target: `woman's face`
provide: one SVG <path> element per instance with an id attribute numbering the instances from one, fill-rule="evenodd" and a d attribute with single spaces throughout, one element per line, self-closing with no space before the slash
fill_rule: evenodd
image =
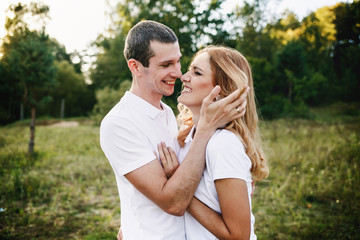
<path id="1" fill-rule="evenodd" d="M 189 108 L 194 114 L 196 111 L 200 111 L 203 99 L 209 94 L 214 87 L 212 79 L 213 74 L 211 68 L 209 60 L 209 55 L 207 52 L 203 52 L 194 59 L 190 66 L 189 70 L 180 78 L 183 83 L 183 89 L 180 96 L 178 98 L 178 102 L 183 104 Z"/>

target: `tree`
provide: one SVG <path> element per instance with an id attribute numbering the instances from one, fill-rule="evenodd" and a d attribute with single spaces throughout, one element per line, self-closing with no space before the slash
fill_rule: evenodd
<path id="1" fill-rule="evenodd" d="M 20 81 L 23 86 L 24 92 L 24 102 L 29 105 L 31 109 L 30 139 L 29 142 L 29 153 L 33 155 L 34 149 L 34 141 L 35 127 L 36 109 L 39 105 L 47 103 L 51 100 L 50 92 L 56 85 L 56 68 L 53 63 L 54 58 L 47 43 L 49 38 L 43 34 L 39 34 L 35 32 L 28 32 L 14 49 L 10 50 L 7 60 L 10 68 L 10 72 L 12 76 Z"/>
<path id="2" fill-rule="evenodd" d="M 65 117 L 74 116 L 84 116 L 88 114 L 92 109 L 95 103 L 95 96 L 94 92 L 89 85 L 85 83 L 85 80 L 82 74 L 76 72 L 75 68 L 72 64 L 65 60 L 61 61 L 55 61 L 55 65 L 57 69 L 56 79 L 57 85 L 52 92 L 52 96 L 53 100 L 51 106 L 46 107 L 46 112 L 52 114 L 50 115 L 59 117 L 59 114 L 61 106 L 61 102 L 64 101 L 65 103 Z"/>
<path id="3" fill-rule="evenodd" d="M 105 37 L 98 38 L 97 45 L 102 50 L 97 56 L 97 58 L 94 64 L 95 65 L 91 70 L 90 78 L 95 89 L 101 89 L 107 86 L 114 88 L 118 88 L 122 81 L 132 79 L 131 73 L 128 69 L 123 53 L 125 37 L 122 33 L 120 33 L 113 38 L 103 38 Z"/>
<path id="4" fill-rule="evenodd" d="M 236 49 L 247 56 L 259 58 L 266 58 L 270 61 L 278 45 L 277 39 L 271 38 L 270 32 L 267 26 L 269 24 L 267 19 L 265 16 L 271 17 L 268 10 L 268 6 L 269 0 L 256 0 L 251 2 L 247 1 L 244 2 L 244 6 L 241 8 L 237 8 L 236 12 L 237 20 L 237 24 L 244 25 L 238 32 Z"/>
<path id="5" fill-rule="evenodd" d="M 336 75 L 334 84 L 336 87 L 339 97 L 346 101 L 360 101 L 359 93 L 360 89 L 360 67 L 359 69 L 360 61 L 360 0 L 356 0 L 351 3 L 338 3 L 333 10 L 336 17 L 334 21 L 336 28 L 336 40 L 333 47 L 334 49 L 333 56 L 333 63 Z"/>
<path id="6" fill-rule="evenodd" d="M 11 77 L 17 83 L 21 84 L 23 91 L 23 96 L 24 102 L 30 106 L 31 110 L 30 136 L 29 145 L 29 154 L 32 155 L 34 151 L 35 121 L 36 115 L 36 110 L 38 106 L 51 100 L 50 92 L 56 85 L 56 68 L 54 65 L 54 58 L 49 43 L 49 37 L 45 34 L 43 25 L 42 31 L 30 30 L 25 20 L 25 16 L 30 15 L 44 19 L 47 15 L 49 9 L 46 5 L 31 3 L 29 6 L 20 4 L 10 6 L 9 9 L 13 14 L 13 18 L 6 18 L 6 28 L 8 32 L 4 42 L 3 51 L 4 55 L 3 62 Z"/>

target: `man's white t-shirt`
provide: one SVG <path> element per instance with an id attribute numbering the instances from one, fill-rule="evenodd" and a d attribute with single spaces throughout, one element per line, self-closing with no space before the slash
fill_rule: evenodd
<path id="1" fill-rule="evenodd" d="M 176 120 L 172 110 L 166 104 L 161 103 L 163 110 L 158 109 L 139 97 L 127 91 L 121 100 L 104 118 L 101 124 L 100 131 L 100 142 L 102 149 L 110 163 L 115 174 L 121 203 L 121 223 L 124 240 L 185 240 L 184 217 L 173 216 L 165 212 L 135 188 L 124 176 L 126 174 L 154 160 L 158 155 L 157 144 L 164 142 L 177 152 L 179 148 L 176 139 L 178 131 Z"/>
<path id="2" fill-rule="evenodd" d="M 252 177 L 250 172 L 251 166 L 251 161 L 246 154 L 242 143 L 238 137 L 231 131 L 225 129 L 221 129 L 216 131 L 209 141 L 206 148 L 206 166 L 198 187 L 195 193 L 195 196 L 206 205 L 219 213 L 221 213 L 218 197 L 215 186 L 215 179 L 235 178 L 244 180 L 247 185 L 248 195 L 250 206 L 250 213 L 251 211 Z M 205 228 L 187 212 L 185 214 L 185 228 L 187 240 L 212 240 L 217 238 Z M 181 163 L 189 150 L 191 144 L 194 128 L 190 132 L 185 141 L 185 146 L 180 149 L 179 160 Z M 251 240 L 257 239 L 254 230 L 255 217 L 251 212 Z"/>

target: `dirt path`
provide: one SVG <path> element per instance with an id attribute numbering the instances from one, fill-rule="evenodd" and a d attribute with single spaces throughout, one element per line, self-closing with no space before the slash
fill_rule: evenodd
<path id="1" fill-rule="evenodd" d="M 62 122 L 58 122 L 50 125 L 48 126 L 57 127 L 75 127 L 79 126 L 79 122 L 75 121 L 60 121 Z"/>

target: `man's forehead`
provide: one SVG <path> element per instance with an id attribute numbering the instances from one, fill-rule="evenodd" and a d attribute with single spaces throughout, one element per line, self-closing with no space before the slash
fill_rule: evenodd
<path id="1" fill-rule="evenodd" d="M 152 58 L 156 58 L 159 61 L 178 61 L 181 57 L 182 55 L 180 51 L 179 45 L 177 41 L 172 43 L 161 43 L 157 41 L 152 41 L 150 44 L 150 46 L 152 50 L 154 55 Z"/>

